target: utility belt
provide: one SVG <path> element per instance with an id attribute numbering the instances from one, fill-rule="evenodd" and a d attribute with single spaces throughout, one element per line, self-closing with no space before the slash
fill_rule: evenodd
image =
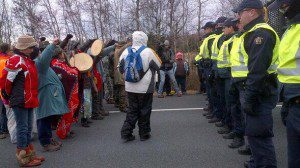
<path id="1" fill-rule="evenodd" d="M 203 67 L 206 68 L 211 68 L 212 66 L 212 60 L 208 58 L 206 58 L 202 60 Z"/>

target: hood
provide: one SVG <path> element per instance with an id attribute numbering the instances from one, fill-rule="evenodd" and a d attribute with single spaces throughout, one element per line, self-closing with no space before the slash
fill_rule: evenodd
<path id="1" fill-rule="evenodd" d="M 132 35 L 132 46 L 134 47 L 147 46 L 148 38 L 148 37 L 144 32 L 140 31 L 135 31 Z"/>
<path id="2" fill-rule="evenodd" d="M 180 59 L 183 60 L 184 58 L 183 53 L 179 52 L 176 54 L 176 60 Z"/>

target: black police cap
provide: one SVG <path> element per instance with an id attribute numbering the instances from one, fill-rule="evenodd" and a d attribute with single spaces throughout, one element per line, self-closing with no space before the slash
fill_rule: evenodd
<path id="1" fill-rule="evenodd" d="M 238 21 L 238 19 L 234 18 L 230 18 L 226 20 L 222 25 L 224 27 L 236 26 L 236 25 Z"/>
<path id="2" fill-rule="evenodd" d="M 227 19 L 227 17 L 222 16 L 220 17 L 219 17 L 215 23 L 217 26 L 217 24 L 224 23 Z"/>
<path id="3" fill-rule="evenodd" d="M 247 8 L 254 9 L 263 9 L 263 3 L 259 0 L 243 0 L 238 7 L 235 8 L 234 7 L 233 12 L 238 13 Z"/>
<path id="4" fill-rule="evenodd" d="M 208 22 L 202 27 L 200 28 L 204 29 L 209 28 L 214 28 L 215 27 L 215 23 L 213 22 Z"/>

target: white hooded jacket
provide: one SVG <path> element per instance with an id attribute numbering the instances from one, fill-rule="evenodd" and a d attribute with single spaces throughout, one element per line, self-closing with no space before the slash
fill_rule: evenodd
<path id="1" fill-rule="evenodd" d="M 155 84 L 155 72 L 160 69 L 161 64 L 161 60 L 153 50 L 149 48 L 147 48 L 142 51 L 140 55 L 142 59 L 142 61 L 144 72 L 148 71 L 147 72 L 142 79 L 138 82 L 137 83 L 125 82 L 125 89 L 127 92 L 136 93 L 152 93 L 154 92 Z M 135 53 L 141 46 L 147 46 L 148 38 L 148 37 L 144 32 L 140 31 L 137 31 L 132 34 L 132 49 Z M 128 51 L 127 49 L 121 54 L 118 67 L 124 67 L 126 57 L 128 56 Z"/>

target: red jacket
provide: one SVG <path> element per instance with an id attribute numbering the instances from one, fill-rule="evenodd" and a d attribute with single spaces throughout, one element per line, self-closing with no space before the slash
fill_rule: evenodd
<path id="1" fill-rule="evenodd" d="M 38 107 L 38 76 L 37 69 L 35 65 L 35 62 L 29 58 L 15 54 L 15 55 L 9 58 L 6 64 L 5 68 L 2 73 L 2 76 L 0 80 L 0 89 L 4 91 L 9 96 L 10 96 L 12 89 L 13 84 L 16 77 L 19 73 L 24 73 L 25 78 L 24 89 L 25 87 L 24 96 L 24 108 L 34 108 Z"/>

